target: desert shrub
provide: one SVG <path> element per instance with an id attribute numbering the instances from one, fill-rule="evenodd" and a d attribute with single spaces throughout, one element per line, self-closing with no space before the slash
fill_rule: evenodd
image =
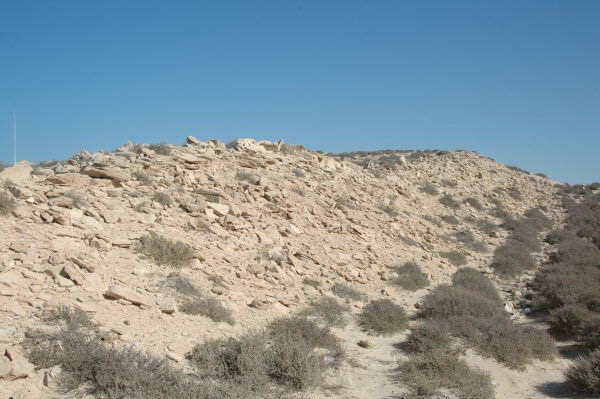
<path id="1" fill-rule="evenodd" d="M 436 351 L 452 351 L 451 342 L 448 325 L 442 320 L 438 319 L 428 319 L 419 323 L 415 326 L 411 328 L 410 334 L 406 341 L 406 346 L 410 353 L 430 353 Z"/>
<path id="2" fill-rule="evenodd" d="M 459 219 L 453 215 L 442 215 L 441 218 L 443 221 L 451 225 L 457 225 L 461 223 Z"/>
<path id="3" fill-rule="evenodd" d="M 302 178 L 306 177 L 306 173 L 303 169 L 297 168 L 296 168 L 291 172 L 297 177 Z"/>
<path id="4" fill-rule="evenodd" d="M 567 264 L 560 263 L 547 266 L 545 270 L 536 275 L 533 285 L 537 292 L 537 296 L 534 298 L 537 307 L 543 309 L 553 309 L 570 304 L 578 304 L 585 307 L 590 311 L 600 312 L 600 290 L 597 289 L 600 282 L 600 268 L 592 266 L 585 266 L 571 267 Z"/>
<path id="5" fill-rule="evenodd" d="M 552 220 L 542 212 L 541 208 L 531 208 L 525 212 L 525 222 L 533 226 L 537 231 L 541 231 L 545 229 L 551 228 L 553 224 Z"/>
<path id="6" fill-rule="evenodd" d="M 463 244 L 468 248 L 474 251 L 479 252 L 487 252 L 488 250 L 487 246 L 483 242 L 479 241 L 474 237 L 473 233 L 469 230 L 463 230 L 465 231 L 460 231 L 454 234 L 455 239 Z"/>
<path id="7" fill-rule="evenodd" d="M 151 233 L 140 238 L 140 239 L 136 246 L 137 251 L 151 258 L 160 265 L 169 265 L 175 267 L 182 267 L 188 265 L 193 259 L 195 255 L 195 251 L 187 244 L 180 241 L 176 241 L 166 238 L 155 233 L 151 232 Z"/>
<path id="8" fill-rule="evenodd" d="M 24 344 L 29 360 L 39 369 L 57 366 L 61 367 L 61 375 L 58 382 L 61 389 L 68 391 L 84 386 L 100 397 L 141 399 L 148 398 L 152 399 L 167 398 L 185 399 L 198 398 L 215 399 L 229 396 L 218 386 L 198 380 L 171 366 L 165 361 L 137 351 L 131 348 L 117 348 L 105 344 L 91 325 L 85 321 L 87 317 L 75 311 L 64 311 L 55 322 L 61 327 L 53 333 L 28 331 L 26 340 Z"/>
<path id="9" fill-rule="evenodd" d="M 194 299 L 190 299 L 186 301 L 180 306 L 180 310 L 184 313 L 191 315 L 199 315 L 207 317 L 216 322 L 225 322 L 231 325 L 235 324 L 231 311 L 223 306 L 221 302 L 214 298 L 196 298 Z"/>
<path id="10" fill-rule="evenodd" d="M 160 155 L 170 155 L 171 153 L 171 149 L 169 145 L 165 143 L 159 143 L 157 144 L 152 144 L 148 145 L 148 148 L 156 153 Z"/>
<path id="11" fill-rule="evenodd" d="M 331 288 L 331 292 L 335 295 L 341 298 L 346 299 L 356 300 L 360 300 L 365 296 L 354 288 L 346 284 L 342 283 L 335 283 Z"/>
<path id="12" fill-rule="evenodd" d="M 402 266 L 398 266 L 393 269 L 398 275 L 389 282 L 392 284 L 407 290 L 414 291 L 429 286 L 429 281 L 426 275 L 422 271 L 419 265 L 413 262 L 405 262 Z"/>
<path id="13" fill-rule="evenodd" d="M 568 212 L 567 225 L 580 237 L 590 239 L 596 246 L 600 247 L 600 193 L 595 194 L 588 194 L 581 203 L 575 204 L 568 208 Z"/>
<path id="14" fill-rule="evenodd" d="M 511 170 L 515 171 L 529 175 L 531 173 L 517 166 L 513 165 L 507 165 L 506 167 Z"/>
<path id="15" fill-rule="evenodd" d="M 259 177 L 254 173 L 246 171 L 240 171 L 236 173 L 236 178 L 238 181 L 245 182 L 252 184 L 257 184 L 259 180 Z"/>
<path id="16" fill-rule="evenodd" d="M 520 242 L 512 240 L 508 240 L 506 243 L 496 248 L 491 265 L 492 268 L 496 274 L 502 278 L 511 278 L 521 273 L 526 270 L 531 270 L 535 269 L 536 263 L 529 250 Z"/>
<path id="17" fill-rule="evenodd" d="M 64 192 L 64 196 L 73 200 L 73 207 L 80 209 L 83 209 L 89 206 L 89 204 L 83 194 L 80 193 L 76 191 L 71 191 Z"/>
<path id="18" fill-rule="evenodd" d="M 511 187 L 506 190 L 510 197 L 514 199 L 514 200 L 521 201 L 523 200 L 523 197 L 518 187 L 514 186 L 512 187 Z"/>
<path id="19" fill-rule="evenodd" d="M 481 220 L 477 222 L 477 228 L 481 231 L 491 236 L 498 231 L 499 227 L 498 225 L 486 219 L 481 219 Z"/>
<path id="20" fill-rule="evenodd" d="M 379 299 L 371 302 L 365 306 L 358 318 L 359 323 L 363 329 L 380 334 L 391 334 L 405 330 L 408 326 L 408 318 L 402 306 L 396 304 L 388 299 Z"/>
<path id="21" fill-rule="evenodd" d="M 285 335 L 291 332 L 297 336 L 297 338 L 307 342 L 312 348 L 322 348 L 328 350 L 337 358 L 341 358 L 344 352 L 337 338 L 333 335 L 328 327 L 319 325 L 313 321 L 301 316 L 293 316 L 289 317 L 284 317 L 274 320 L 269 326 L 269 333 L 272 338 L 281 335 Z"/>
<path id="22" fill-rule="evenodd" d="M 140 170 L 138 170 L 133 173 L 133 177 L 134 177 L 144 185 L 148 186 L 152 186 L 153 181 L 152 177 L 147 173 Z"/>
<path id="23" fill-rule="evenodd" d="M 312 303 L 307 309 L 304 310 L 299 314 L 307 316 L 314 316 L 319 318 L 325 322 L 329 326 L 344 327 L 346 324 L 345 313 L 349 311 L 350 307 L 347 305 L 340 304 L 335 298 L 328 297 L 324 297 L 319 300 Z"/>
<path id="24" fill-rule="evenodd" d="M 565 240 L 571 240 L 576 239 L 576 235 L 573 233 L 569 231 L 561 230 L 551 230 L 546 236 L 544 240 L 547 243 L 552 245 L 556 245 Z"/>
<path id="25" fill-rule="evenodd" d="M 511 368 L 520 368 L 532 359 L 550 360 L 557 354 L 555 344 L 551 336 L 545 331 L 531 327 L 514 324 L 509 318 L 479 318 L 469 322 L 475 324 L 462 331 L 467 331 L 466 339 L 481 355 L 493 358 Z M 474 335 L 471 330 L 477 331 Z"/>
<path id="26" fill-rule="evenodd" d="M 15 199 L 12 195 L 7 192 L 0 190 L 0 216 L 4 216 L 9 214 L 16 208 L 16 204 L 17 204 Z"/>
<path id="27" fill-rule="evenodd" d="M 250 332 L 238 338 L 216 339 L 209 340 L 194 347 L 191 356 L 191 363 L 204 375 L 219 380 L 228 380 L 247 387 L 252 391 L 257 392 L 263 391 L 270 382 L 268 365 L 267 338 L 263 332 Z"/>
<path id="28" fill-rule="evenodd" d="M 461 287 L 470 290 L 475 291 L 484 297 L 499 301 L 500 298 L 497 290 L 491 281 L 480 272 L 478 270 L 468 267 L 464 267 L 455 272 L 452 278 L 452 284 L 457 287 Z"/>
<path id="29" fill-rule="evenodd" d="M 484 208 L 480 201 L 477 199 L 473 197 L 469 197 L 465 199 L 464 202 L 468 204 L 473 208 L 480 211 L 484 209 Z"/>
<path id="30" fill-rule="evenodd" d="M 303 280 L 303 284 L 311 286 L 315 288 L 317 288 L 321 286 L 321 282 L 313 279 L 308 278 L 304 278 Z"/>
<path id="31" fill-rule="evenodd" d="M 439 202 L 445 206 L 452 209 L 456 209 L 460 208 L 460 202 L 459 202 L 453 198 L 450 194 L 445 194 L 440 198 Z"/>
<path id="32" fill-rule="evenodd" d="M 426 184 L 421 185 L 420 189 L 421 191 L 430 195 L 439 195 L 439 191 L 435 185 L 429 182 L 425 183 Z"/>
<path id="33" fill-rule="evenodd" d="M 446 319 L 464 317 L 480 317 L 485 318 L 504 317 L 506 314 L 503 308 L 503 304 L 499 297 L 493 298 L 483 296 L 478 292 L 466 287 L 441 285 L 437 287 L 429 294 L 422 301 L 418 315 L 422 318 L 429 318 Z"/>
<path id="34" fill-rule="evenodd" d="M 551 332 L 558 337 L 570 337 L 579 336 L 583 331 L 586 326 L 595 316 L 600 318 L 600 315 L 587 309 L 584 305 L 575 303 L 570 303 L 550 311 L 548 321 L 551 327 Z"/>
<path id="35" fill-rule="evenodd" d="M 494 397 L 494 389 L 489 375 L 478 370 L 471 369 L 464 360 L 459 359 L 455 354 L 447 353 L 440 350 L 428 353 L 421 353 L 410 356 L 409 360 L 400 364 L 399 369 L 400 380 L 409 387 L 411 398 L 423 398 L 434 397 L 442 391 L 450 391 L 453 397 L 464 399 L 489 399 Z"/>
<path id="36" fill-rule="evenodd" d="M 173 201 L 168 193 L 164 192 L 156 192 L 153 196 L 152 200 L 164 206 L 168 206 L 172 204 Z"/>
<path id="37" fill-rule="evenodd" d="M 177 275 L 166 279 L 165 286 L 172 289 L 180 295 L 190 298 L 201 298 L 202 294 L 200 290 L 187 278 L 183 276 Z"/>
<path id="38" fill-rule="evenodd" d="M 457 251 L 450 251 L 448 252 L 440 252 L 439 255 L 444 258 L 447 259 L 452 264 L 456 266 L 460 266 L 466 264 L 467 260 L 466 256 L 462 253 Z"/>
<path id="39" fill-rule="evenodd" d="M 584 356 L 579 357 L 570 368 L 566 370 L 565 374 L 566 382 L 574 391 L 579 392 L 593 394 L 600 394 L 600 348 Z"/>
<path id="40" fill-rule="evenodd" d="M 443 179 L 441 182 L 441 184 L 445 187 L 449 188 L 453 188 L 457 187 L 458 183 L 455 181 L 450 180 L 446 179 Z"/>
<path id="41" fill-rule="evenodd" d="M 529 252 L 537 252 L 541 250 L 540 242 L 539 242 L 536 229 L 531 225 L 527 223 L 519 223 L 513 230 L 509 238 L 510 239 L 519 242 L 526 247 Z"/>

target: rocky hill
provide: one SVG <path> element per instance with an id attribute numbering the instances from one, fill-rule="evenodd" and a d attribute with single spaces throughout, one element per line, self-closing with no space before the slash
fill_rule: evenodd
<path id="1" fill-rule="evenodd" d="M 227 145 L 214 140 L 203 142 L 189 136 L 184 146 L 128 144 L 111 153 L 83 151 L 67 161 L 29 165 L 26 161 L 0 172 L 5 213 L 0 218 L 0 351 L 5 354 L 0 365 L 0 397 L 29 398 L 58 396 L 51 370 L 35 370 L 26 358 L 22 342 L 28 330 L 47 327 L 46 313 L 64 306 L 86 312 L 110 342 L 134 346 L 183 368 L 189 367 L 185 357 L 197 343 L 209 338 L 234 336 L 259 327 L 280 316 L 298 312 L 316 300 L 347 290 L 358 294 L 346 299 L 355 314 L 373 299 L 390 298 L 410 312 L 430 288 L 409 292 L 392 284 L 398 264 L 417 262 L 433 286 L 449 282 L 452 275 L 463 264 L 476 268 L 498 283 L 489 266 L 493 249 L 504 243 L 509 232 L 501 227 L 500 213 L 519 219 L 528 208 L 542 207 L 552 220 L 561 221 L 564 213 L 556 196 L 557 183 L 541 176 L 524 173 L 472 152 L 381 152 L 332 155 L 312 152 L 295 145 L 241 139 Z M 369 336 L 355 326 L 334 331 L 360 367 L 345 365 L 330 376 L 336 389 L 323 388 L 329 397 L 389 397 L 402 390 L 383 377 L 394 369 L 393 343 L 401 338 L 369 337 L 374 348 L 357 347 L 356 342 Z M 512 372 L 488 366 L 501 397 L 537 397 L 532 385 L 554 378 L 557 373 L 529 370 L 529 380 L 514 380 Z M 202 306 L 214 306 L 217 316 L 190 310 L 185 298 L 190 291 L 205 300 Z M 510 396 L 510 392 L 527 392 L 527 396 Z M 510 310 L 517 306 L 505 295 Z M 323 390 L 311 394 L 323 398 Z"/>

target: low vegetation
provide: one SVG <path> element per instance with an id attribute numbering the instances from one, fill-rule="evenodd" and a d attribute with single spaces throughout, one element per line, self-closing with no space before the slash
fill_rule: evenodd
<path id="1" fill-rule="evenodd" d="M 440 203 L 447 207 L 452 209 L 456 209 L 460 208 L 460 202 L 459 202 L 453 198 L 450 194 L 445 194 L 439 199 Z"/>
<path id="2" fill-rule="evenodd" d="M 166 143 L 159 143 L 157 144 L 152 144 L 148 145 L 148 148 L 153 151 L 157 154 L 162 155 L 170 155 L 171 153 L 171 147 Z"/>
<path id="3" fill-rule="evenodd" d="M 392 269 L 398 275 L 391 280 L 390 281 L 391 284 L 398 286 L 406 290 L 415 291 L 429 286 L 429 281 L 426 275 L 422 271 L 419 265 L 414 262 L 405 262 L 402 266 L 398 266 Z"/>
<path id="4" fill-rule="evenodd" d="M 364 295 L 354 288 L 346 284 L 342 283 L 335 283 L 331 288 L 331 292 L 335 295 L 339 297 L 344 299 L 348 299 L 357 301 L 363 299 Z"/>
<path id="5" fill-rule="evenodd" d="M 583 393 L 594 394 L 600 394 L 600 349 L 598 349 L 585 356 L 579 357 L 569 369 L 565 372 L 566 382 L 574 391 Z"/>
<path id="6" fill-rule="evenodd" d="M 157 192 L 153 195 L 152 200 L 164 206 L 170 206 L 173 202 L 170 195 L 168 193 L 164 192 Z"/>
<path id="7" fill-rule="evenodd" d="M 511 368 L 520 368 L 534 359 L 551 359 L 556 353 L 554 342 L 545 331 L 530 327 L 517 325 L 512 322 L 504 309 L 503 302 L 493 284 L 484 276 L 473 268 L 462 268 L 453 277 L 451 286 L 438 286 L 422 300 L 418 316 L 423 324 L 413 329 L 409 341 L 409 346 L 413 352 L 448 351 L 449 336 L 458 338 L 462 344 L 474 348 L 483 356 L 491 357 Z"/>
<path id="8" fill-rule="evenodd" d="M 214 298 L 194 298 L 186 301 L 180 306 L 180 310 L 184 313 L 191 315 L 199 315 L 207 317 L 216 322 L 224 322 L 231 325 L 235 324 L 231 311 L 223 306 L 221 302 Z"/>
<path id="9" fill-rule="evenodd" d="M 421 191 L 430 195 L 439 195 L 439 191 L 435 185 L 429 182 L 424 184 L 420 186 Z"/>
<path id="10" fill-rule="evenodd" d="M 349 305 L 339 303 L 335 298 L 329 297 L 322 297 L 322 298 L 314 302 L 306 309 L 305 309 L 300 313 L 301 315 L 317 317 L 318 318 L 329 326 L 344 327 L 347 323 L 345 315 L 350 309 Z"/>
<path id="11" fill-rule="evenodd" d="M 477 210 L 482 211 L 484 208 L 480 201 L 477 199 L 473 197 L 469 197 L 465 199 L 464 202 L 465 203 L 469 205 L 473 208 Z"/>
<path id="12" fill-rule="evenodd" d="M 462 253 L 458 251 L 449 251 L 447 252 L 443 252 L 439 253 L 440 256 L 446 259 L 452 264 L 456 266 L 460 266 L 466 264 L 467 260 L 466 256 Z"/>
<path id="13" fill-rule="evenodd" d="M 362 328 L 368 331 L 383 335 L 396 333 L 405 330 L 408 326 L 408 318 L 402 306 L 396 304 L 389 299 L 379 299 L 371 302 L 365 306 L 358 317 L 358 321 Z"/>
<path id="14" fill-rule="evenodd" d="M 9 193 L 0 189 L 0 216 L 5 216 L 11 213 L 16 207 L 16 201 L 12 194 Z"/>
<path id="15" fill-rule="evenodd" d="M 183 267 L 190 264 L 195 256 L 195 251 L 187 244 L 180 241 L 172 240 L 151 232 L 151 233 L 140 238 L 136 246 L 137 251 L 151 258 L 157 263 L 161 265 L 168 265 L 174 267 Z"/>

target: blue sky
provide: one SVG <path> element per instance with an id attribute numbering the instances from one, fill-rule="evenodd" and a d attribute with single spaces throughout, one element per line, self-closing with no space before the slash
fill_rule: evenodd
<path id="1" fill-rule="evenodd" d="M 331 152 L 390 148 L 407 149 L 467 149 L 572 183 L 600 181 L 600 1 L 496 1 L 371 1 L 367 0 L 121 1 L 6 0 L 0 2 L 0 160 L 11 161 L 11 112 L 16 109 L 19 138 L 19 159 L 40 160 L 64 159 L 81 150 L 112 150 L 128 140 L 147 143 L 158 142 L 180 143 L 190 134 L 202 139 L 217 138 L 225 142 L 237 137 L 284 140 Z"/>

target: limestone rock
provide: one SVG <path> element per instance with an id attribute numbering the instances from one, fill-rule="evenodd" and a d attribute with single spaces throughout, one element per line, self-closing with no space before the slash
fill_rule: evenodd
<path id="1" fill-rule="evenodd" d="M 115 285 L 113 285 L 106 291 L 104 295 L 109 298 L 118 300 L 123 299 L 135 305 L 144 305 L 149 306 L 153 301 L 146 297 L 126 287 Z"/>

